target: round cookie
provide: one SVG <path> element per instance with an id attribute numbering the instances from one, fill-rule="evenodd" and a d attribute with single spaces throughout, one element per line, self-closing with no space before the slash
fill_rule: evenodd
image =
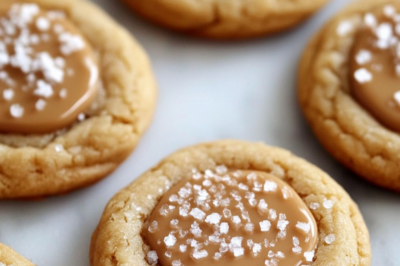
<path id="1" fill-rule="evenodd" d="M 0 198 L 16 198 L 37 197 L 65 193 L 81 187 L 87 186 L 107 176 L 129 155 L 150 123 L 154 111 L 156 96 L 156 86 L 147 55 L 130 34 L 96 6 L 88 1 L 72 0 L 35 0 L 28 2 L 41 8 L 56 18 L 60 12 L 79 30 L 90 45 L 97 60 L 98 78 L 99 89 L 90 107 L 71 124 L 62 129 L 47 133 L 36 133 L 26 134 L 9 132 L 0 134 Z M 68 35 L 59 38 L 60 42 L 66 42 L 63 52 L 69 53 L 81 44 Z M 26 1 L 4 0 L 0 4 L 0 11 L 14 4 L 24 3 Z M 38 27 L 47 28 L 46 23 L 35 22 Z M 42 72 L 46 75 L 57 77 L 56 73 Z M 44 94 L 46 90 L 37 92 Z M 3 90 L 3 98 L 7 96 Z M 41 35 L 45 41 L 46 35 Z M 58 32 L 55 25 L 54 32 Z"/>
<path id="2" fill-rule="evenodd" d="M 371 254 L 368 231 L 357 206 L 343 189 L 325 173 L 316 167 L 284 150 L 253 143 L 230 140 L 201 144 L 178 151 L 169 156 L 116 195 L 110 200 L 92 237 L 90 256 L 91 265 L 112 265 L 116 264 L 157 265 L 154 254 L 149 252 L 150 247 L 144 237 L 153 226 L 153 221 L 148 220 L 158 203 L 164 200 L 163 196 L 177 184 L 204 176 L 223 175 L 228 171 L 252 171 L 274 176 L 286 184 L 298 194 L 305 205 L 309 207 L 318 228 L 318 240 L 312 265 L 370 265 L 370 258 Z M 158 225 L 173 223 L 178 224 L 166 216 L 164 221 Z M 178 196 L 169 197 L 170 201 L 179 201 Z M 167 245 L 171 245 L 171 239 L 166 237 L 164 241 Z M 264 185 L 264 191 L 272 187 L 268 185 Z M 172 265 L 179 265 L 180 262 L 172 262 Z M 266 255 L 268 251 L 262 250 L 262 254 Z M 162 212 L 170 210 L 175 210 L 169 207 Z M 179 192 L 180 198 L 185 196 Z M 211 264 L 216 263 L 208 259 Z M 190 230 L 199 228 L 195 226 Z M 209 229 L 202 228 L 204 232 Z"/>
<path id="3" fill-rule="evenodd" d="M 368 90 L 360 90 L 359 85 L 370 91 L 372 89 L 363 85 L 369 85 L 371 76 L 367 70 L 362 67 L 355 72 L 353 68 L 355 60 L 363 64 L 370 60 L 371 52 L 362 49 L 355 57 L 353 49 L 366 45 L 359 42 L 364 38 L 356 37 L 361 31 L 370 30 L 368 25 L 376 23 L 375 12 L 392 13 L 399 13 L 400 7 L 398 1 L 388 0 L 363 0 L 350 5 L 329 21 L 311 41 L 305 51 L 299 67 L 298 80 L 298 97 L 304 113 L 314 132 L 327 151 L 332 154 L 335 158 L 362 177 L 375 184 L 396 191 L 400 191 L 400 137 L 398 132 L 386 126 L 387 122 L 374 115 L 368 104 L 376 104 L 381 98 L 388 86 L 380 86 L 375 91 L 383 94 L 367 95 Z M 384 43 L 374 44 L 373 53 L 380 56 L 388 51 Z M 394 99 L 381 102 L 374 108 L 392 108 Z M 376 78 L 385 81 L 394 79 L 398 82 L 397 77 L 384 76 L 375 72 Z M 388 32 L 392 35 L 392 30 L 385 31 L 388 25 L 386 22 L 383 28 L 383 37 Z M 375 69 L 379 72 L 382 65 L 377 64 Z M 359 79 L 356 87 L 354 83 L 355 79 Z M 364 97 L 368 97 L 369 102 L 365 102 Z M 396 113 L 397 118 L 400 118 L 400 113 Z M 362 97 L 358 98 L 360 92 Z"/>
<path id="4" fill-rule="evenodd" d="M 0 243 L 0 266 L 34 266 L 34 264 L 27 260 L 10 248 Z"/>
<path id="5" fill-rule="evenodd" d="M 209 0 L 205 1 L 183 0 L 149 0 L 145 1 L 137 0 L 124 0 L 133 10 L 139 14 L 160 25 L 192 35 L 209 38 L 220 39 L 237 39 L 254 37 L 271 34 L 285 30 L 298 24 L 306 19 L 325 4 L 328 0 L 301 0 L 297 1 L 283 0 L 277 2 L 273 0 L 238 0 L 234 1 L 228 0 Z"/>

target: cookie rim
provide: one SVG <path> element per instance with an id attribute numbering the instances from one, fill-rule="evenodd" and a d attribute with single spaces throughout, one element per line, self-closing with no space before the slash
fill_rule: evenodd
<path id="1" fill-rule="evenodd" d="M 4 263 L 7 266 L 34 266 L 34 264 L 12 249 L 12 248 L 0 243 L 0 262 Z"/>

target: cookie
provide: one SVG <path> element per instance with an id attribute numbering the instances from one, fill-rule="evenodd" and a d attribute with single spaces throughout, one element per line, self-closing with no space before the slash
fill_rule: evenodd
<path id="1" fill-rule="evenodd" d="M 228 140 L 198 145 L 181 150 L 169 156 L 114 196 L 105 208 L 102 218 L 92 237 L 90 256 L 91 264 L 96 266 L 117 264 L 178 266 L 183 265 L 219 265 L 227 263 L 237 266 L 246 263 L 257 265 L 370 265 L 371 254 L 368 231 L 357 206 L 343 189 L 328 175 L 316 167 L 284 150 L 259 144 L 232 140 Z"/>
<path id="2" fill-rule="evenodd" d="M 28 2 L 13 0 L 3 0 L 0 4 L 0 15 L 3 21 L 0 28 L 0 198 L 16 198 L 37 197 L 65 193 L 91 184 L 103 178 L 113 171 L 131 152 L 150 123 L 155 105 L 156 87 L 148 58 L 143 50 L 130 34 L 96 6 L 86 1 L 74 0 L 36 0 Z"/>
<path id="3" fill-rule="evenodd" d="M 299 100 L 305 115 L 314 132 L 327 151 L 333 155 L 339 161 L 365 179 L 377 185 L 400 192 L 400 138 L 399 134 L 400 108 L 399 90 L 400 80 L 399 50 L 400 44 L 398 40 L 400 36 L 399 27 L 400 5 L 398 1 L 384 0 L 363 0 L 350 5 L 329 21 L 311 41 L 305 51 L 299 67 L 298 88 Z"/>
<path id="4" fill-rule="evenodd" d="M 10 248 L 0 243 L 0 266 L 35 266 L 31 262 L 24 258 L 20 255 Z"/>
<path id="5" fill-rule="evenodd" d="M 203 37 L 219 39 L 237 39 L 255 37 L 279 32 L 295 26 L 306 19 L 324 5 L 329 0 L 307 0 L 291 1 L 285 0 L 277 2 L 275 1 L 261 1 L 255 0 L 249 1 L 211 0 L 207 1 L 179 0 L 172 1 L 166 0 L 149 0 L 145 1 L 137 0 L 124 0 L 134 11 L 146 18 L 160 25 L 192 35 Z"/>

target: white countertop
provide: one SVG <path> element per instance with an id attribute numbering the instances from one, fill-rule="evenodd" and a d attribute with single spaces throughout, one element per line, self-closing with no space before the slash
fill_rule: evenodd
<path id="1" fill-rule="evenodd" d="M 0 241 L 11 246 L 39 266 L 89 266 L 88 258 L 90 237 L 98 222 L 105 205 L 114 194 L 164 157 L 182 147 L 200 142 L 229 138 L 258 141 L 285 148 L 317 165 L 327 172 L 345 188 L 359 205 L 370 231 L 373 254 L 373 265 L 382 266 L 399 265 L 400 257 L 399 246 L 400 196 L 373 186 L 365 182 L 333 160 L 322 148 L 312 134 L 301 113 L 296 100 L 296 72 L 297 62 L 307 41 L 322 23 L 349 1 L 335 0 L 310 20 L 295 30 L 272 37 L 255 40 L 229 43 L 207 41 L 185 37 L 153 26 L 136 17 L 123 5 L 116 0 L 94 0 L 133 33 L 149 53 L 159 85 L 159 98 L 156 114 L 152 125 L 133 154 L 121 167 L 105 180 L 93 186 L 65 196 L 54 197 L 39 201 L 27 202 L 9 201 L 0 203 Z"/>

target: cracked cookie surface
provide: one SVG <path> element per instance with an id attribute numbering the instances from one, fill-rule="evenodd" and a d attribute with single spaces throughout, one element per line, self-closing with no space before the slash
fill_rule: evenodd
<path id="1" fill-rule="evenodd" d="M 400 191 L 400 138 L 399 134 L 390 130 L 383 126 L 350 95 L 349 72 L 349 54 L 357 32 L 365 15 L 373 10 L 389 5 L 399 6 L 398 1 L 388 0 L 362 0 L 350 5 L 338 14 L 329 22 L 320 31 L 311 41 L 305 51 L 299 67 L 298 90 L 299 100 L 306 117 L 316 135 L 327 151 L 331 153 L 335 158 L 362 177 L 375 184 L 396 191 Z"/>
<path id="2" fill-rule="evenodd" d="M 147 55 L 129 33 L 101 10 L 89 2 L 77 0 L 35 0 L 30 2 L 38 5 L 45 10 L 59 10 L 64 12 L 72 23 L 80 30 L 92 47 L 97 56 L 102 88 L 94 101 L 100 108 L 91 108 L 86 112 L 87 118 L 61 130 L 47 134 L 0 134 L 0 198 L 19 198 L 44 196 L 65 193 L 91 184 L 108 175 L 129 155 L 150 123 L 155 105 L 156 91 L 156 86 Z M 0 5 L 8 5 L 22 2 L 14 0 L 2 0 Z"/>
<path id="3" fill-rule="evenodd" d="M 162 161 L 112 198 L 106 207 L 99 224 L 92 237 L 90 258 L 92 266 L 111 265 L 140 265 L 147 266 L 146 255 L 148 248 L 141 235 L 146 221 L 160 199 L 170 187 L 187 178 L 192 178 L 194 168 L 200 174 L 222 165 L 228 169 L 248 171 L 258 171 L 274 175 L 284 181 L 295 190 L 302 200 L 310 209 L 317 223 L 319 240 L 315 253 L 313 265 L 370 265 L 371 254 L 368 231 L 357 206 L 343 189 L 330 177 L 318 168 L 282 149 L 270 147 L 260 144 L 231 140 L 225 140 L 212 143 L 201 144 L 183 149 L 171 155 Z"/>
<path id="4" fill-rule="evenodd" d="M 296 25 L 307 18 L 327 2 L 327 0 L 295 0 L 297 1 L 285 0 L 278 1 L 272 0 L 203 0 L 199 1 L 189 0 L 149 0 L 145 1 L 139 0 L 123 0 L 137 13 L 163 26 L 196 36 L 219 39 L 237 39 L 254 37 L 271 34 L 285 30 Z"/>
<path id="5" fill-rule="evenodd" d="M 34 266 L 34 264 L 27 260 L 10 248 L 0 243 L 0 266 Z"/>

